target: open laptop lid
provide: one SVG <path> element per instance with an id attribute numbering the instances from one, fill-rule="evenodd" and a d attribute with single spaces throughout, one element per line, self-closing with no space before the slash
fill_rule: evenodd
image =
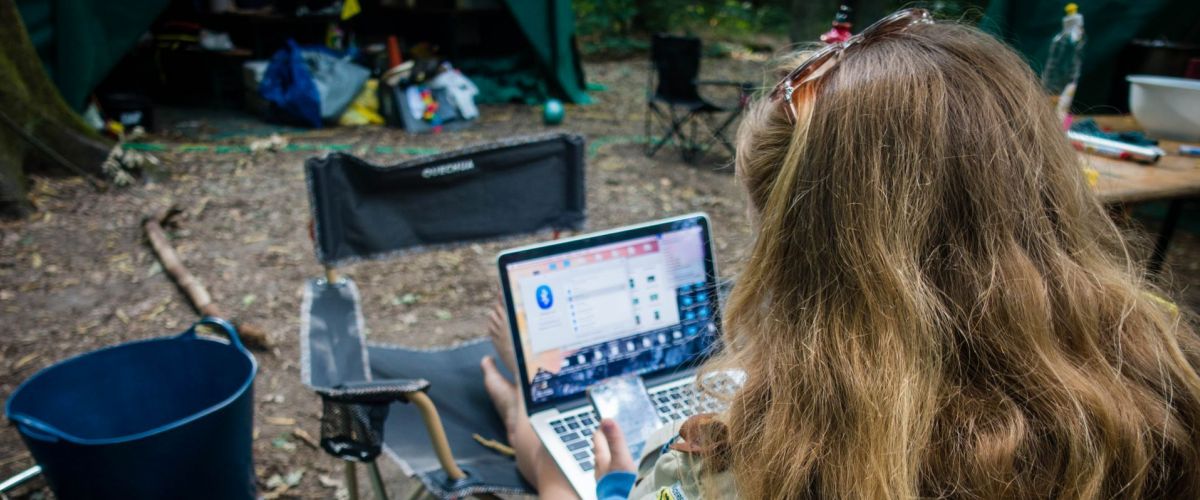
<path id="1" fill-rule="evenodd" d="M 720 325 L 715 263 L 708 217 L 703 214 L 693 214 L 505 251 L 498 256 L 501 283 L 514 342 L 521 386 L 530 415 L 551 406 L 578 402 L 592 383 L 613 376 L 634 373 L 649 377 L 692 367 L 715 350 Z"/>

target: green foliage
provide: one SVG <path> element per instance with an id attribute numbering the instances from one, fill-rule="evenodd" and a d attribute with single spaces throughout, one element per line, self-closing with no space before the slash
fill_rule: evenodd
<path id="1" fill-rule="evenodd" d="M 706 43 L 723 40 L 746 44 L 758 35 L 790 35 L 794 41 L 809 41 L 828 29 L 837 5 L 837 1 L 793 0 L 573 0 L 581 51 L 588 55 L 625 56 L 648 49 L 647 37 L 654 32 L 666 32 L 696 34 L 705 38 Z M 890 12 L 903 7 L 924 7 L 933 11 L 938 18 L 977 22 L 988 0 L 857 0 L 856 29 L 860 29 Z"/>
<path id="2" fill-rule="evenodd" d="M 759 0 L 754 2 L 731 0 L 574 0 L 577 33 L 581 40 L 581 50 L 586 54 L 622 55 L 647 49 L 647 35 L 657 32 L 667 32 L 701 34 L 707 37 L 736 38 L 764 33 L 773 34 L 785 34 L 788 27 L 788 6 L 791 0 Z"/>

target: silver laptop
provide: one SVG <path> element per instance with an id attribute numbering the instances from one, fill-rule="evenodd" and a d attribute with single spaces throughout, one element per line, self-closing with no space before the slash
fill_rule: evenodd
<path id="1" fill-rule="evenodd" d="M 693 214 L 510 250 L 498 255 L 499 269 L 527 412 L 537 434 L 582 499 L 595 498 L 594 467 L 591 436 L 599 423 L 585 392 L 591 384 L 610 377 L 628 374 L 641 374 L 663 424 L 717 409 L 716 402 L 693 392 L 694 367 L 717 348 L 719 322 L 715 261 L 708 218 L 703 214 Z"/>

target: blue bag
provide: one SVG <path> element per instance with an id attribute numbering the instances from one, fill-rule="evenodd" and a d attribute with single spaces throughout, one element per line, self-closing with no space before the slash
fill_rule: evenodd
<path id="1" fill-rule="evenodd" d="M 355 98 L 370 75 L 368 70 L 351 62 L 348 55 L 335 52 L 321 46 L 310 46 L 302 47 L 293 40 L 288 40 L 287 45 L 274 54 L 263 77 L 259 90 L 264 99 L 290 115 L 313 127 L 321 127 L 324 121 L 336 119 Z"/>

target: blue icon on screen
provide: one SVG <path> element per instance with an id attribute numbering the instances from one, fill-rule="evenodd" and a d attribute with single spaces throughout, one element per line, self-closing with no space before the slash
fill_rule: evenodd
<path id="1" fill-rule="evenodd" d="M 682 305 L 687 306 L 691 305 L 693 303 L 693 299 L 689 296 L 684 295 L 681 300 L 682 304 Z"/>
<path id="2" fill-rule="evenodd" d="M 541 285 L 536 290 L 536 298 L 539 308 L 545 310 L 550 308 L 553 304 L 553 296 L 550 287 L 547 285 Z"/>
<path id="3" fill-rule="evenodd" d="M 702 318 L 707 318 L 709 315 L 709 308 L 707 307 L 703 307 L 699 309 L 699 317 Z"/>
<path id="4" fill-rule="evenodd" d="M 700 292 L 696 297 L 697 300 L 703 302 L 703 301 L 707 301 L 708 299 L 707 293 L 703 292 Z"/>
<path id="5" fill-rule="evenodd" d="M 687 311 L 685 314 L 685 320 L 691 320 L 696 318 L 696 316 L 695 312 L 691 311 Z"/>

